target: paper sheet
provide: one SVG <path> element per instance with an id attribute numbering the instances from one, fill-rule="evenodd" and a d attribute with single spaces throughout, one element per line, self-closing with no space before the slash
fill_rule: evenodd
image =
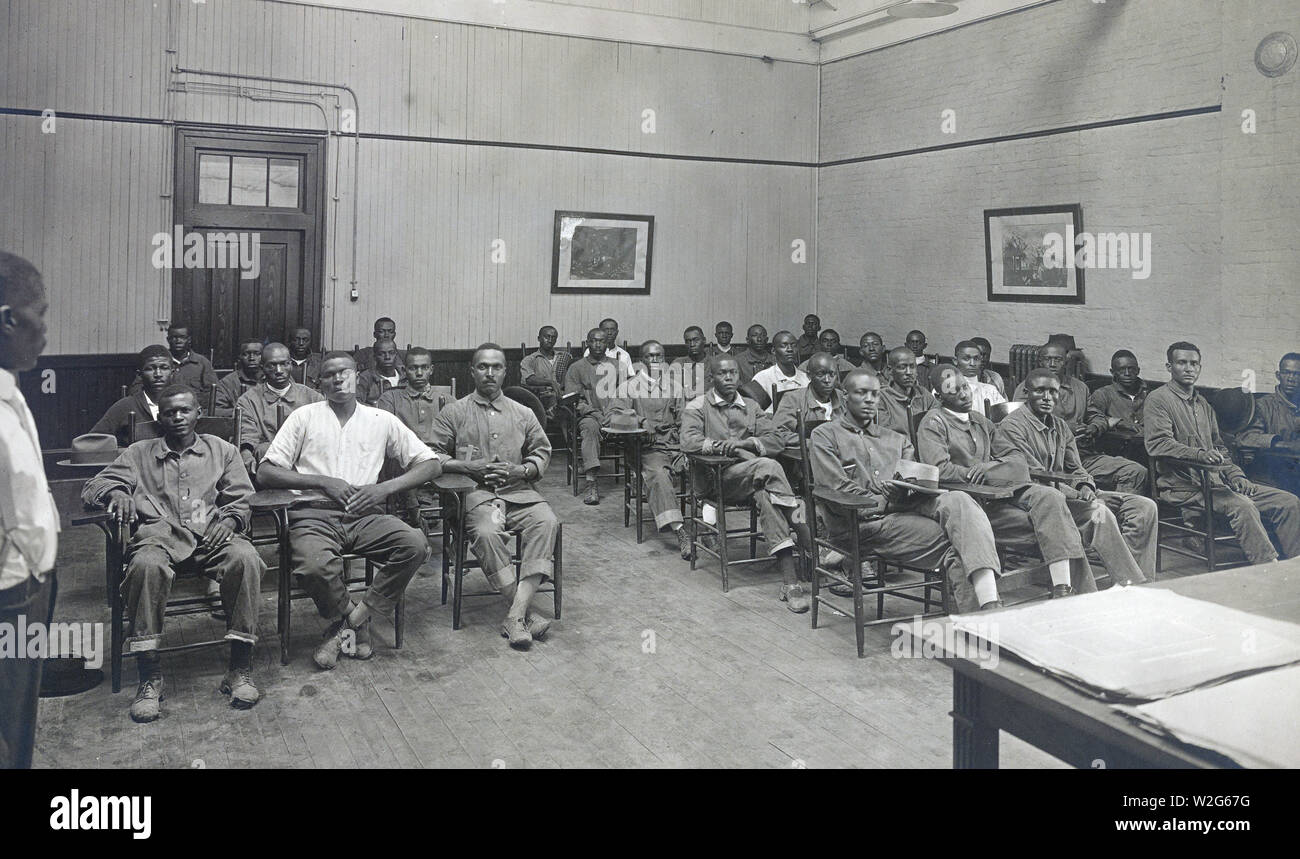
<path id="1" fill-rule="evenodd" d="M 1116 707 L 1135 720 L 1183 742 L 1215 751 L 1246 767 L 1300 767 L 1300 666 L 1270 670 L 1212 687 L 1193 691 L 1136 707 Z"/>
<path id="2" fill-rule="evenodd" d="M 1255 615 L 1167 591 L 1142 587 L 1118 587 L 1102 592 L 1036 603 L 999 612 L 952 616 L 954 628 L 992 641 L 999 649 L 1012 654 L 1098 696 L 1115 700 L 1144 701 L 1155 700 L 1264 669 L 1300 662 L 1300 626 Z"/>

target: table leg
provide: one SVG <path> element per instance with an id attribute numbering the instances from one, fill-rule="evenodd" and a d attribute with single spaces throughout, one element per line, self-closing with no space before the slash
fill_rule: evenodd
<path id="1" fill-rule="evenodd" d="M 997 769 L 999 764 L 999 729 L 980 722 L 980 708 L 981 684 L 976 680 L 958 671 L 954 671 L 953 676 L 953 769 Z"/>
<path id="2" fill-rule="evenodd" d="M 274 514 L 277 537 L 277 546 L 279 570 L 279 624 L 281 665 L 288 665 L 290 660 L 291 608 L 291 553 L 287 510 L 276 510 Z"/>

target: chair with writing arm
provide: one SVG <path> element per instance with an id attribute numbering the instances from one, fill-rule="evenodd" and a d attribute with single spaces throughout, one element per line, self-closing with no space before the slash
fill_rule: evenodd
<path id="1" fill-rule="evenodd" d="M 798 415 L 799 443 L 803 496 L 812 543 L 805 550 L 805 562 L 811 572 L 812 587 L 810 621 L 811 628 L 817 629 L 820 607 L 824 605 L 839 614 L 845 614 L 844 606 L 822 592 L 822 583 L 827 580 L 850 592 L 851 598 L 858 658 L 865 657 L 865 627 L 899 620 L 897 615 L 884 616 L 886 596 L 922 604 L 921 617 L 949 613 L 949 594 L 940 569 L 887 559 L 861 547 L 860 512 L 878 510 L 877 502 L 865 496 L 845 493 L 816 484 L 808 451 L 810 434 L 826 421 L 806 421 L 802 412 Z M 854 522 L 847 535 L 822 534 L 818 507 L 840 517 L 847 517 Z M 890 567 L 911 575 L 905 581 L 890 583 L 886 576 Z M 842 558 L 840 569 L 833 568 L 820 556 L 823 549 Z M 876 596 L 876 618 L 868 619 L 863 599 Z M 865 561 L 874 565 L 873 583 L 865 583 L 861 567 Z M 931 605 L 938 605 L 939 611 L 931 611 Z"/>
<path id="2" fill-rule="evenodd" d="M 1244 565 L 1241 559 L 1222 560 L 1221 548 L 1234 547 L 1240 550 L 1240 543 L 1223 514 L 1215 509 L 1212 488 L 1212 475 L 1227 468 L 1230 463 L 1212 464 L 1170 456 L 1151 456 L 1148 472 L 1148 493 L 1157 503 L 1156 572 L 1161 571 L 1163 553 L 1167 552 L 1202 561 L 1207 572 Z M 1162 499 L 1158 490 L 1158 478 L 1172 469 L 1183 469 L 1196 477 L 1197 493 L 1195 498 L 1182 504 L 1175 504 Z M 1191 548 L 1199 542 L 1200 549 Z"/>

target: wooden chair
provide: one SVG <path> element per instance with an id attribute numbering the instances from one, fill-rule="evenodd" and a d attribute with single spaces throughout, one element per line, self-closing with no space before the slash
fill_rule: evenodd
<path id="1" fill-rule="evenodd" d="M 757 509 L 751 501 L 743 504 L 728 504 L 722 490 L 722 474 L 724 469 L 740 460 L 736 457 L 688 453 L 687 484 L 691 552 L 690 569 L 696 570 L 700 551 L 715 557 L 719 563 L 723 593 L 729 592 L 729 571 L 731 567 L 771 561 L 770 557 L 757 555 L 757 544 L 762 535 L 757 523 Z M 729 539 L 749 539 L 749 557 L 732 559 L 729 550 Z M 727 513 L 749 513 L 748 528 L 732 529 L 727 526 Z M 717 522 L 710 524 L 703 519 L 706 504 L 715 510 Z M 701 535 L 711 537 L 712 546 L 700 539 Z M 697 472 L 708 474 L 706 478 L 698 479 Z"/>
<path id="2" fill-rule="evenodd" d="M 467 569 L 482 568 L 478 562 L 470 558 L 466 541 L 466 513 L 465 496 L 478 485 L 469 477 L 457 474 L 442 474 L 432 481 L 433 488 L 443 496 L 442 507 L 446 521 L 443 528 L 442 551 L 442 580 L 441 603 L 446 605 L 450 583 L 453 604 L 452 617 L 453 630 L 460 630 L 463 600 L 467 597 L 495 597 L 500 595 L 495 589 L 465 594 L 463 587 L 464 575 Z M 553 595 L 555 620 L 561 619 L 563 570 L 563 527 L 561 522 L 557 529 L 553 557 L 552 587 L 539 590 Z M 514 537 L 512 560 L 518 582 L 522 552 L 522 532 L 516 530 L 506 532 Z"/>
<path id="3" fill-rule="evenodd" d="M 826 579 L 852 591 L 852 607 L 858 658 L 865 656 L 865 627 L 898 620 L 897 616 L 884 617 L 885 596 L 889 596 L 921 603 L 923 616 L 950 613 L 949 591 L 941 570 L 887 559 L 862 548 L 858 520 L 860 511 L 876 509 L 876 503 L 864 496 L 852 495 L 816 485 L 808 452 L 808 438 L 812 431 L 825 421 L 806 421 L 802 413 L 798 415 L 800 460 L 803 474 L 804 500 L 812 541 L 805 551 L 805 561 L 811 568 L 812 591 L 810 624 L 816 630 L 821 604 L 844 613 L 833 599 L 821 593 L 821 580 Z M 854 521 L 846 542 L 819 533 L 817 505 Z M 842 555 L 841 571 L 825 566 L 820 559 L 821 548 Z M 885 574 L 891 568 L 920 575 L 903 582 L 889 583 Z M 861 571 L 863 561 L 874 562 L 875 584 L 864 585 Z M 875 619 L 867 619 L 863 598 L 875 595 L 877 603 Z M 931 612 L 932 603 L 940 608 Z"/>
<path id="4" fill-rule="evenodd" d="M 1229 464 L 1214 465 L 1173 457 L 1151 457 L 1148 472 L 1148 490 L 1150 497 L 1156 500 L 1158 510 L 1156 554 L 1156 572 L 1161 572 L 1162 552 L 1168 552 L 1202 561 L 1207 572 L 1243 565 L 1242 560 L 1223 561 L 1220 556 L 1220 547 L 1231 546 L 1240 548 L 1240 544 L 1223 515 L 1215 510 L 1211 488 L 1211 474 L 1224 470 Z M 1180 505 L 1161 500 L 1157 488 L 1158 475 L 1172 468 L 1189 469 L 1197 475 L 1199 500 Z M 1188 547 L 1186 537 L 1201 543 L 1200 552 Z M 1166 542 L 1167 537 L 1179 537 L 1178 542 Z"/>
<path id="5" fill-rule="evenodd" d="M 577 393 L 561 398 L 556 411 L 567 442 L 566 457 L 566 483 L 572 485 L 572 493 L 575 497 L 580 494 L 583 481 L 580 477 L 579 467 L 581 455 L 578 425 L 580 418 L 576 409 Z M 621 448 L 602 432 L 599 460 L 602 464 L 608 462 L 613 464 L 613 472 L 597 471 L 597 479 L 611 479 L 617 482 L 625 477 L 621 464 L 623 457 Z"/>
<path id="6" fill-rule="evenodd" d="M 226 417 L 200 416 L 196 424 L 195 433 L 213 435 L 237 446 L 239 442 L 238 433 L 243 410 L 236 407 L 232 416 Z M 163 435 L 161 425 L 156 421 L 140 421 L 136 413 L 132 411 L 127 414 L 130 442 L 159 438 Z"/>

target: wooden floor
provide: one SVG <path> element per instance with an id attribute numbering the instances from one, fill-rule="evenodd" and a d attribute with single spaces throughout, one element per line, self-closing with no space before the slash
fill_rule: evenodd
<path id="1" fill-rule="evenodd" d="M 498 596 L 467 602 L 461 631 L 451 631 L 450 606 L 440 606 L 438 575 L 418 576 L 409 587 L 405 648 L 391 649 L 391 625 L 380 627 L 372 661 L 342 660 L 334 671 L 318 671 L 309 657 L 325 625 L 306 600 L 294 603 L 294 661 L 282 668 L 274 635 L 275 591 L 269 576 L 263 586 L 262 644 L 256 651 L 255 676 L 264 698 L 252 711 L 233 711 L 216 689 L 225 669 L 225 647 L 164 656 L 167 698 L 159 721 L 137 726 L 127 715 L 137 676 L 128 660 L 121 693 L 114 695 L 107 680 L 91 692 L 41 702 L 35 762 L 37 767 L 950 767 L 951 763 L 951 671 L 935 661 L 891 657 L 889 625 L 868 629 L 867 658 L 856 659 L 851 621 L 825 612 L 818 631 L 778 602 L 779 575 L 766 564 L 741 568 L 724 595 L 715 565 L 691 572 L 669 540 L 653 536 L 638 547 L 633 529 L 622 528 L 621 490 L 610 485 L 599 507 L 585 507 L 571 495 L 557 466 L 543 485 L 565 527 L 565 596 L 563 618 L 530 652 L 511 651 L 497 631 L 507 605 Z M 60 588 L 56 621 L 105 621 L 102 539 L 93 527 L 65 530 L 59 546 Z M 1004 734 L 1003 767 L 1055 767 L 1063 764 Z M 169 641 L 204 635 L 217 622 L 202 616 L 169 620 Z M 474 591 L 486 585 L 477 571 L 468 581 Z"/>

